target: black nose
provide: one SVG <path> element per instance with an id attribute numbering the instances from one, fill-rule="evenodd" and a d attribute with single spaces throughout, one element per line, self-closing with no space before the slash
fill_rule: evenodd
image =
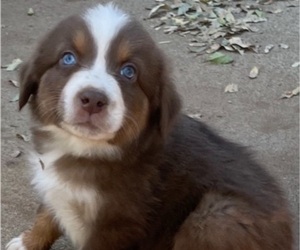
<path id="1" fill-rule="evenodd" d="M 82 109 L 86 111 L 90 114 L 99 113 L 103 108 L 105 106 L 108 104 L 108 100 L 107 96 L 103 93 L 98 91 L 99 90 L 91 89 L 85 89 L 79 93 L 78 97 L 80 101 Z"/>

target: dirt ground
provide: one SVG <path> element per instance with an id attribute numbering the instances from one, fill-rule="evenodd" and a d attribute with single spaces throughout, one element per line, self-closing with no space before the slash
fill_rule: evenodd
<path id="1" fill-rule="evenodd" d="M 257 53 L 247 53 L 243 56 L 236 54 L 232 54 L 235 61 L 232 65 L 213 65 L 204 61 L 204 57 L 197 57 L 193 54 L 188 53 L 186 38 L 175 35 L 166 35 L 161 31 L 155 31 L 151 28 L 152 22 L 144 20 L 148 13 L 144 8 L 152 4 L 153 0 L 131 0 L 123 1 L 119 0 L 119 5 L 140 20 L 149 31 L 157 42 L 169 40 L 171 43 L 160 45 L 168 56 L 174 68 L 174 78 L 185 104 L 184 112 L 202 115 L 201 119 L 212 126 L 226 137 L 250 147 L 255 153 L 256 157 L 278 180 L 282 186 L 289 200 L 291 209 L 295 216 L 295 228 L 298 229 L 299 153 L 299 96 L 288 99 L 280 99 L 281 94 L 286 91 L 295 89 L 299 83 L 299 67 L 290 67 L 293 63 L 299 61 L 299 2 L 295 1 L 281 1 L 273 3 L 284 11 L 278 14 L 267 14 L 268 21 L 255 25 L 261 30 L 256 33 L 245 33 L 241 37 L 249 42 L 263 46 L 270 44 L 276 45 L 269 54 Z M 2 173 L 2 199 L 1 203 L 2 221 L 2 248 L 13 237 L 18 235 L 32 223 L 38 203 L 37 198 L 30 185 L 30 172 L 26 162 L 26 153 L 30 148 L 30 142 L 24 142 L 16 137 L 17 133 L 29 135 L 30 120 L 26 109 L 21 112 L 17 112 L 17 102 L 10 102 L 19 90 L 9 83 L 8 79 L 17 79 L 17 72 L 8 72 L 2 69 L 1 73 L 2 99 L 1 107 L 2 117 L 2 155 L 1 159 Z M 27 59 L 34 48 L 39 38 L 59 20 L 70 14 L 75 13 L 97 1 L 21 0 L 2 0 L 2 65 L 9 63 L 16 58 Z M 225 86 L 231 83 L 238 84 L 240 90 L 236 93 L 224 93 Z M 261 69 L 259 76 L 252 80 L 247 77 L 252 66 L 257 66 Z M 67 241 L 62 239 L 52 249 L 71 249 Z M 36 15 L 28 16 L 26 12 L 30 7 L 34 9 Z M 23 151 L 17 159 L 11 155 L 17 150 Z M 281 43 L 288 44 L 289 49 L 282 49 L 277 46 Z M 291 3 L 295 3 L 298 7 L 286 7 Z"/>

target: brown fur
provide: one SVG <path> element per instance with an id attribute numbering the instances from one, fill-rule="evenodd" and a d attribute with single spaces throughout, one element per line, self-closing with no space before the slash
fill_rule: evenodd
<path id="1" fill-rule="evenodd" d="M 32 229 L 30 229 L 24 232 L 23 241 L 24 244 L 28 250 L 45 250 L 50 249 L 51 246 L 61 235 L 62 234 L 57 224 L 54 220 L 53 216 L 45 207 L 41 206 L 40 207 L 39 209 L 38 209 L 34 224 L 33 223 Z"/>
<path id="2" fill-rule="evenodd" d="M 64 155 L 56 161 L 54 167 L 63 182 L 94 189 L 103 196 L 104 203 L 99 205 L 99 212 L 96 219 L 90 226 L 91 232 L 83 250 L 122 250 L 197 250 L 292 250 L 291 220 L 285 201 L 275 181 L 254 161 L 245 149 L 220 137 L 203 124 L 180 114 L 180 100 L 169 74 L 166 60 L 151 38 L 137 22 L 131 21 L 119 33 L 112 42 L 106 56 L 108 72 L 119 82 L 127 112 L 123 126 L 109 143 L 120 147 L 122 151 L 121 157 L 112 159 L 96 157 Z M 71 75 L 82 67 L 91 64 L 94 58 L 94 42 L 81 18 L 71 17 L 57 26 L 42 42 L 34 56 L 24 67 L 21 73 L 20 109 L 32 95 L 31 109 L 34 116 L 42 126 L 51 124 L 59 127 L 62 120 L 62 110 L 58 100 L 62 90 Z M 59 234 L 49 214 L 40 213 L 32 230 L 26 234 L 26 245 L 35 250 L 48 248 Z M 78 50 L 80 65 L 68 70 L 61 70 L 57 64 L 58 57 L 68 46 Z M 46 152 L 55 135 L 48 131 L 44 131 L 38 126 L 33 131 L 35 149 L 42 154 Z M 137 70 L 137 77 L 132 80 L 126 80 L 118 74 L 120 67 L 128 62 L 133 63 Z M 82 212 L 82 206 L 76 203 L 73 207 L 79 216 Z"/>

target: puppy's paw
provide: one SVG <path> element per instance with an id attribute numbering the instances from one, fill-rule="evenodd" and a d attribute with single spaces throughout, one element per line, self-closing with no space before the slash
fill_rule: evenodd
<path id="1" fill-rule="evenodd" d="M 16 237 L 11 240 L 6 246 L 5 249 L 8 250 L 26 250 L 28 249 L 24 246 L 22 238 L 22 234 L 18 237 Z"/>

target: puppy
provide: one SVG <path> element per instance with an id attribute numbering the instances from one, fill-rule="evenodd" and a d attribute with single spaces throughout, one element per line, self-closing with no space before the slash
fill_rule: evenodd
<path id="1" fill-rule="evenodd" d="M 8 250 L 40 250 L 49 249 L 56 239 L 63 234 L 67 235 L 76 249 L 85 250 L 247 250 L 292 250 L 291 219 L 284 199 L 276 183 L 249 155 L 245 149 L 220 137 L 205 125 L 180 113 L 180 100 L 171 79 L 164 56 L 140 24 L 112 4 L 99 5 L 86 11 L 80 15 L 71 16 L 60 23 L 42 40 L 36 51 L 21 71 L 20 110 L 29 101 L 35 124 L 32 130 L 34 151 L 30 158 L 34 174 L 32 183 L 40 196 L 41 204 L 32 227 L 6 245 Z"/>

